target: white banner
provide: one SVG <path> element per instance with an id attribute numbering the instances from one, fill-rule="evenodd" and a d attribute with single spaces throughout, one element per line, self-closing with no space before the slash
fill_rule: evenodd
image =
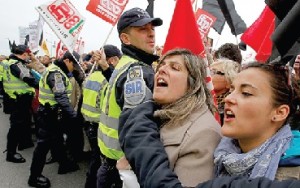
<path id="1" fill-rule="evenodd" d="M 85 20 L 85 19 L 76 9 L 70 2 L 69 0 L 56 0 L 56 1 L 41 5 L 37 7 L 36 8 L 36 9 L 43 18 L 45 21 L 54 32 L 57 36 L 62 42 L 64 44 L 65 44 L 69 51 L 72 52 L 76 44 L 79 35 L 83 27 Z"/>
<path id="2" fill-rule="evenodd" d="M 31 22 L 29 25 L 29 41 L 28 45 L 31 51 L 37 51 L 38 49 L 38 41 L 39 39 L 37 29 L 37 22 L 39 21 L 33 21 L 35 22 Z"/>
<path id="3" fill-rule="evenodd" d="M 84 46 L 85 44 L 81 37 L 77 40 L 75 47 L 74 48 L 74 52 L 75 50 L 78 54 L 82 55 L 84 52 Z"/>
<path id="4" fill-rule="evenodd" d="M 19 26 L 19 44 L 24 44 L 25 42 L 26 36 L 28 35 L 29 37 L 30 28 L 28 27 Z"/>

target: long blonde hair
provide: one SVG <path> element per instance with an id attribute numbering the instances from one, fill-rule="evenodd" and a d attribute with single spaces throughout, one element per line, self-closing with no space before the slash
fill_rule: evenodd
<path id="1" fill-rule="evenodd" d="M 164 125 L 174 125 L 180 122 L 190 115 L 193 110 L 197 108 L 201 108 L 203 105 L 207 105 L 211 112 L 215 112 L 216 110 L 210 90 L 206 87 L 206 65 L 204 60 L 193 54 L 189 50 L 183 49 L 175 49 L 168 52 L 161 58 L 161 62 L 165 60 L 166 58 L 171 56 L 178 55 L 182 56 L 188 71 L 188 90 L 185 95 L 176 101 L 172 103 L 162 107 L 162 109 L 156 111 L 154 114 L 155 117 L 159 117 L 162 121 Z"/>

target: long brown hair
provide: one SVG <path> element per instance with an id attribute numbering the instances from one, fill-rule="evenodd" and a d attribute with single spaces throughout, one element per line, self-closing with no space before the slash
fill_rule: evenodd
<path id="1" fill-rule="evenodd" d="M 188 85 L 188 90 L 185 95 L 176 101 L 168 105 L 162 107 L 162 109 L 156 111 L 154 115 L 159 118 L 163 121 L 163 125 L 167 124 L 169 125 L 173 125 L 177 124 L 189 116 L 194 109 L 203 107 L 203 105 L 207 105 L 211 112 L 215 112 L 216 110 L 210 90 L 206 87 L 206 75 L 207 77 L 206 69 L 206 65 L 204 60 L 193 54 L 189 50 L 183 49 L 175 49 L 168 52 L 161 58 L 160 62 L 164 61 L 168 57 L 176 55 L 179 55 L 183 57 L 186 66 L 189 74 L 187 79 Z"/>

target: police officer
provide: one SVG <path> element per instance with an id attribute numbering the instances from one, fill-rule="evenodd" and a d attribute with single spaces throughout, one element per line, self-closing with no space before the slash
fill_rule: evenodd
<path id="1" fill-rule="evenodd" d="M 33 146 L 31 135 L 31 105 L 35 92 L 35 88 L 38 88 L 38 81 L 34 78 L 27 65 L 31 59 L 35 59 L 29 48 L 25 45 L 14 45 L 11 50 L 12 52 L 7 63 L 9 69 L 6 69 L 7 72 L 3 75 L 4 85 L 5 91 L 11 100 L 10 124 L 10 128 L 7 137 L 7 153 L 6 160 L 10 162 L 18 163 L 22 163 L 26 162 L 22 155 L 16 152 L 17 147 L 22 145 L 23 149 Z"/>
<path id="2" fill-rule="evenodd" d="M 5 88 L 9 88 L 9 83 L 7 79 L 11 77 L 8 77 L 10 68 L 9 68 L 11 63 L 15 61 L 9 61 L 8 57 L 7 59 L 2 60 L 1 64 L 2 70 L 2 80 L 3 88 L 2 92 L 3 98 L 3 112 L 6 114 L 10 114 L 11 112 L 11 108 L 13 101 L 9 96 L 5 90 Z"/>
<path id="3" fill-rule="evenodd" d="M 108 83 L 108 78 L 103 75 L 101 65 L 101 56 L 108 65 L 116 66 L 120 59 L 122 55 L 120 51 L 116 46 L 112 45 L 104 45 L 104 54 L 100 54 L 100 59 L 95 61 L 98 65 L 94 72 L 89 75 L 86 79 L 83 85 L 83 102 L 81 112 L 85 120 L 85 128 L 86 134 L 88 138 L 91 149 L 91 155 L 89 167 L 88 171 L 86 175 L 86 179 L 85 188 L 96 188 L 97 176 L 97 171 L 101 163 L 100 158 L 100 150 L 98 146 L 97 135 L 98 129 L 98 125 L 100 118 L 101 111 L 100 107 L 103 101 L 104 96 L 104 92 Z M 98 54 L 96 52 L 93 58 L 97 59 L 96 58 Z"/>
<path id="4" fill-rule="evenodd" d="M 147 12 L 139 8 L 132 8 L 122 14 L 117 25 L 120 39 L 122 44 L 121 49 L 124 54 L 115 69 L 109 81 L 109 84 L 104 97 L 102 108 L 102 113 L 100 119 L 98 137 L 98 141 L 102 156 L 102 163 L 98 171 L 97 178 L 97 187 L 99 188 L 115 186 L 113 187 L 122 187 L 122 183 L 117 169 L 116 168 L 116 162 L 124 156 L 118 140 L 118 127 L 123 125 L 119 120 L 123 107 L 132 108 L 145 99 L 148 95 L 152 95 L 150 91 L 153 89 L 154 79 L 154 72 L 151 65 L 154 61 L 158 60 L 158 56 L 154 55 L 155 47 L 155 26 L 161 26 L 163 21 L 159 18 L 151 18 Z"/>
<path id="5" fill-rule="evenodd" d="M 4 55 L 0 55 L 0 97 L 3 99 L 4 92 L 3 83 L 4 66 L 3 60 L 4 61 L 6 61 L 6 57 Z M 0 102 L 0 107 L 1 109 L 2 105 Z"/>
<path id="6" fill-rule="evenodd" d="M 46 70 L 39 82 L 39 101 L 40 105 L 38 109 L 38 117 L 37 121 L 39 129 L 38 132 L 38 141 L 33 156 L 28 184 L 33 187 L 50 187 L 50 180 L 42 175 L 42 171 L 45 164 L 46 156 L 51 147 L 58 157 L 59 167 L 58 174 L 63 174 L 74 171 L 79 169 L 78 165 L 73 161 L 70 161 L 67 156 L 63 143 L 62 128 L 62 124 L 60 124 L 60 120 L 67 119 L 71 124 L 76 122 L 77 113 L 76 113 L 71 105 L 69 96 L 72 90 L 72 86 L 67 76 L 59 67 L 52 63 Z M 72 55 L 68 50 L 64 55 L 61 61 L 56 62 L 57 64 L 64 65 L 69 72 L 73 72 L 78 66 L 79 55 L 74 51 Z"/>

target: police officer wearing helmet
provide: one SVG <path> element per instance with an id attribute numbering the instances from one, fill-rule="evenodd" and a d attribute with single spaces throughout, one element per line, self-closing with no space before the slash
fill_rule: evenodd
<path id="1" fill-rule="evenodd" d="M 70 96 L 72 90 L 72 86 L 66 74 L 56 64 L 64 65 L 68 72 L 73 72 L 78 66 L 79 54 L 73 51 L 73 56 L 68 50 L 64 55 L 62 59 L 57 61 L 56 63 L 52 63 L 46 70 L 39 82 L 39 101 L 40 105 L 38 109 L 38 116 L 37 121 L 39 129 L 38 132 L 38 138 L 37 145 L 34 152 L 30 170 L 30 176 L 28 182 L 29 185 L 33 187 L 50 187 L 50 180 L 42 175 L 42 171 L 45 164 L 47 153 L 51 147 L 56 154 L 59 165 L 58 174 L 63 174 L 74 171 L 79 169 L 78 165 L 73 161 L 70 161 L 67 156 L 63 143 L 62 130 L 61 119 L 66 118 L 72 122 L 76 122 L 77 114 L 71 105 L 69 96 Z"/>
<path id="2" fill-rule="evenodd" d="M 101 163 L 100 156 L 100 150 L 98 146 L 97 135 L 98 129 L 98 125 L 100 118 L 101 110 L 100 108 L 103 102 L 104 95 L 110 76 L 107 72 L 108 70 L 110 73 L 107 66 L 114 67 L 116 66 L 120 59 L 122 55 L 121 51 L 117 47 L 113 45 L 108 45 L 103 46 L 104 52 L 103 54 L 102 50 L 98 55 L 98 51 L 94 52 L 93 59 L 97 64 L 94 72 L 89 75 L 86 79 L 83 85 L 83 102 L 81 112 L 85 120 L 85 129 L 91 149 L 91 156 L 90 161 L 89 168 L 86 174 L 86 179 L 85 188 L 96 188 L 97 178 L 97 171 Z M 106 66 L 102 66 L 106 63 L 108 65 Z M 102 63 L 101 61 L 106 61 Z M 107 68 L 106 70 L 103 69 Z"/>
<path id="3" fill-rule="evenodd" d="M 132 108 L 147 98 L 147 95 L 152 95 L 151 92 L 153 88 L 154 78 L 154 72 L 151 66 L 153 62 L 159 60 L 158 56 L 154 55 L 155 45 L 155 27 L 162 25 L 162 20 L 159 18 L 151 18 L 147 12 L 139 8 L 132 8 L 132 9 L 125 11 L 121 16 L 117 25 L 120 40 L 122 44 L 121 48 L 123 55 L 116 67 L 109 81 L 108 89 L 106 91 L 102 107 L 102 113 L 100 119 L 98 135 L 98 141 L 102 156 L 102 163 L 98 171 L 97 178 L 97 187 L 99 188 L 115 186 L 113 187 L 122 187 L 122 182 L 120 179 L 119 173 L 116 167 L 117 160 L 118 160 L 125 156 L 120 147 L 118 136 L 118 127 L 123 125 L 121 121 L 119 124 L 119 118 L 123 108 Z"/>
<path id="4" fill-rule="evenodd" d="M 23 149 L 33 146 L 31 135 L 31 105 L 35 92 L 35 88 L 38 88 L 38 80 L 35 79 L 27 65 L 31 59 L 35 59 L 29 48 L 25 45 L 13 45 L 11 49 L 12 53 L 9 58 L 8 63 L 9 68 L 6 73 L 3 78 L 4 82 L 4 87 L 5 91 L 12 100 L 10 116 L 10 128 L 7 137 L 7 153 L 6 160 L 10 162 L 17 163 L 23 163 L 26 161 L 22 156 L 22 155 L 16 152 L 16 149 L 22 145 Z"/>

